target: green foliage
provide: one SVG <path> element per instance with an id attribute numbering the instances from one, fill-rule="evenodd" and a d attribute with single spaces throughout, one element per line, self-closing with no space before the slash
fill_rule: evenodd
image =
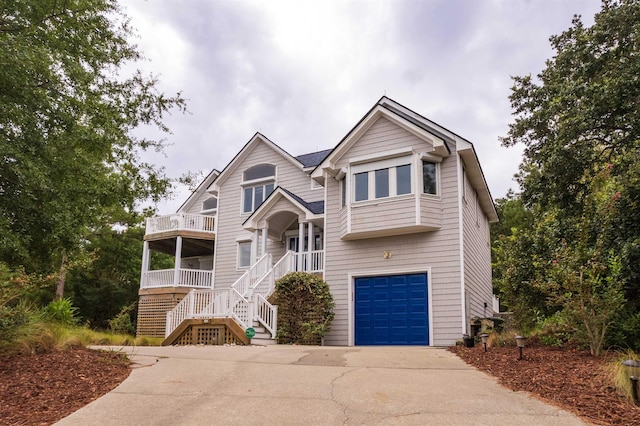
<path id="1" fill-rule="evenodd" d="M 504 146 L 525 145 L 524 158 L 518 177 L 521 204 L 499 204 L 499 208 L 514 207 L 509 220 L 525 224 L 525 228 L 494 227 L 494 285 L 506 305 L 513 310 L 522 329 L 560 313 L 576 331 L 574 337 L 578 342 L 589 346 L 593 354 L 600 354 L 605 344 L 634 341 L 633 345 L 640 344 L 640 339 L 633 339 L 640 331 L 640 325 L 634 319 L 640 310 L 640 136 L 640 110 L 636 107 L 640 94 L 640 63 L 637 59 L 640 48 L 640 0 L 604 0 L 593 26 L 585 27 L 577 16 L 567 31 L 550 39 L 555 54 L 535 80 L 532 76 L 516 77 L 510 98 L 515 117 L 508 134 L 503 140 Z M 531 214 L 532 223 L 520 219 L 522 210 Z"/>
<path id="2" fill-rule="evenodd" d="M 184 109 L 184 101 L 179 95 L 169 97 L 157 92 L 157 79 L 137 72 L 128 75 L 124 72 L 143 57 L 132 42 L 133 31 L 116 0 L 66 0 L 16 0 L 1 2 L 0 11 L 0 109 L 0 260 L 13 267 L 24 265 L 26 271 L 46 274 L 60 269 L 64 258 L 74 260 L 91 231 L 117 223 L 129 224 L 140 222 L 139 203 L 145 200 L 157 201 L 169 191 L 170 183 L 162 170 L 141 160 L 140 153 L 148 149 L 162 150 L 163 142 L 137 138 L 133 133 L 138 126 L 152 126 L 163 132 L 169 131 L 162 122 L 164 115 L 174 108 Z"/>
<path id="3" fill-rule="evenodd" d="M 116 316 L 122 308 L 131 305 L 137 301 L 139 286 L 144 229 L 140 227 L 130 227 L 120 233 L 111 229 L 101 229 L 89 237 L 85 246 L 85 251 L 91 254 L 91 261 L 85 265 L 73 268 L 68 273 L 66 290 L 68 295 L 79 309 L 78 314 L 82 321 L 94 328 L 108 329 L 109 325 L 108 321 Z M 166 260 L 153 258 L 152 265 L 169 268 L 173 268 L 173 259 Z M 134 319 L 136 314 L 135 310 L 130 313 Z"/>
<path id="4" fill-rule="evenodd" d="M 72 325 L 78 322 L 76 315 L 78 308 L 74 307 L 70 299 L 66 298 L 52 301 L 44 308 L 43 313 L 44 318 L 62 325 Z"/>
<path id="5" fill-rule="evenodd" d="M 136 303 L 135 302 L 122 308 L 120 311 L 113 319 L 109 320 L 109 329 L 114 333 L 135 335 L 135 328 L 134 323 L 131 317 L 132 312 L 134 312 L 136 307 Z"/>
<path id="6" fill-rule="evenodd" d="M 277 338 L 281 341 L 292 343 L 305 343 L 323 337 L 329 332 L 331 323 L 334 317 L 333 307 L 334 303 L 328 284 L 316 275 L 302 272 L 293 272 L 279 279 L 276 283 L 275 296 L 278 307 L 278 325 Z"/>

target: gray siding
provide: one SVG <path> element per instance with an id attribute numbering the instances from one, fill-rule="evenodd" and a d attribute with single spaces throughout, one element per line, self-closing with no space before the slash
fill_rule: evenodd
<path id="1" fill-rule="evenodd" d="M 245 271 L 236 269 L 237 261 L 237 238 L 253 239 L 253 234 L 244 230 L 241 225 L 250 215 L 242 213 L 242 186 L 243 172 L 256 164 L 269 163 L 277 166 L 275 186 L 280 186 L 294 193 L 307 201 L 320 201 L 323 196 L 323 191 L 311 190 L 310 177 L 295 165 L 264 143 L 258 143 L 247 148 L 247 151 L 232 170 L 225 171 L 226 177 L 219 190 L 216 244 L 215 274 L 214 281 L 216 288 L 224 288 L 230 286 Z M 269 240 L 267 250 L 272 253 L 283 253 L 282 242 Z"/>
<path id="2" fill-rule="evenodd" d="M 460 338 L 462 333 L 460 239 L 458 212 L 457 170 L 455 152 L 441 163 L 440 173 L 441 181 L 441 230 L 398 236 L 347 241 L 340 239 L 341 218 L 339 182 L 332 178 L 327 178 L 325 253 L 326 258 L 325 279 L 331 287 L 336 304 L 334 321 L 330 332 L 325 339 L 326 344 L 347 345 L 350 324 L 349 311 L 352 302 L 350 274 L 382 275 L 388 273 L 417 272 L 430 270 L 429 283 L 432 295 L 431 305 L 434 331 L 430 341 L 435 345 L 450 345 Z M 344 156 L 341 167 L 347 165 L 348 158 L 404 147 L 420 151 L 428 147 L 426 143 L 386 119 L 379 119 Z M 391 258 L 383 259 L 384 251 L 391 252 Z M 415 206 L 411 210 L 415 222 Z"/>
<path id="3" fill-rule="evenodd" d="M 475 317 L 480 318 L 492 315 L 492 286 L 491 253 L 489 231 L 489 224 L 486 216 L 480 207 L 476 191 L 465 177 L 464 185 L 466 186 L 465 198 L 463 202 L 464 254 L 465 289 L 467 293 L 469 312 L 467 312 L 467 325 L 470 318 Z M 487 303 L 486 314 L 483 304 Z"/>

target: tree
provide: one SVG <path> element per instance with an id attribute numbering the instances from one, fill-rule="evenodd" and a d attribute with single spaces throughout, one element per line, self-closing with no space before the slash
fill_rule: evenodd
<path id="1" fill-rule="evenodd" d="M 2 2 L 0 13 L 0 115 L 0 259 L 13 268 L 23 264 L 27 273 L 45 273 L 58 270 L 63 284 L 65 271 L 92 232 L 115 223 L 134 224 L 140 221 L 140 201 L 148 199 L 156 202 L 170 190 L 170 184 L 162 170 L 141 160 L 140 153 L 147 149 L 162 149 L 163 141 L 138 138 L 132 132 L 140 126 L 150 126 L 169 132 L 162 120 L 172 108 L 184 109 L 184 100 L 179 96 L 167 97 L 157 91 L 157 79 L 137 71 L 129 76 L 121 74 L 124 66 L 141 59 L 141 54 L 130 40 L 134 31 L 115 0 L 13 0 Z"/>
<path id="2" fill-rule="evenodd" d="M 517 280 L 501 287 L 517 295 L 521 285 L 533 287 L 546 297 L 544 315 L 559 309 L 573 317 L 577 323 L 586 329 L 598 322 L 597 331 L 587 333 L 594 353 L 608 329 L 616 329 L 618 339 L 638 334 L 640 330 L 640 280 L 640 205 L 638 201 L 640 194 L 640 110 L 637 105 L 640 97 L 640 0 L 604 0 L 592 26 L 585 27 L 578 16 L 574 17 L 571 27 L 561 34 L 550 38 L 555 54 L 535 80 L 530 76 L 516 77 L 510 98 L 515 118 L 502 145 L 524 144 L 525 150 L 518 179 L 522 192 L 521 197 L 525 207 L 535 213 L 533 226 L 513 237 L 510 245 L 498 246 L 503 259 L 512 259 L 509 274 Z M 629 327 L 616 327 L 611 312 L 624 313 L 618 322 L 636 325 Z M 519 266 L 513 259 L 522 254 Z M 620 307 L 626 297 L 628 303 Z"/>

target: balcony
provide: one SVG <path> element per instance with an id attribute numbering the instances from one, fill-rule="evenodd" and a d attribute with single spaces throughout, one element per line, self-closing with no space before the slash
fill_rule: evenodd
<path id="1" fill-rule="evenodd" d="M 179 235 L 189 235 L 194 236 L 203 235 L 211 238 L 215 236 L 215 216 L 209 216 L 185 213 L 174 214 L 150 218 L 147 219 L 146 224 L 145 239 L 150 239 L 146 237 L 159 238 L 169 237 Z"/>
<path id="2" fill-rule="evenodd" d="M 209 289 L 213 288 L 213 272 L 204 270 L 190 269 L 181 268 L 177 270 L 173 269 L 155 270 L 143 272 L 141 284 L 141 289 L 171 287 L 184 287 Z"/>

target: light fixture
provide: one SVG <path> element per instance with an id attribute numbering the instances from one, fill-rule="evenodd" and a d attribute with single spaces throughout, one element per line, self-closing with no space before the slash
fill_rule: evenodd
<path id="1" fill-rule="evenodd" d="M 389 251 L 384 251 L 383 254 L 383 258 L 386 259 L 390 259 L 391 257 L 391 252 Z"/>
<path id="2" fill-rule="evenodd" d="M 517 345 L 517 346 L 519 350 L 519 358 L 517 359 L 522 360 L 523 358 L 522 353 L 524 346 L 525 348 L 525 343 L 527 338 L 523 336 L 517 336 L 515 337 Z"/>
<path id="3" fill-rule="evenodd" d="M 630 359 L 623 362 L 623 364 L 626 368 L 628 374 L 631 381 L 632 393 L 633 398 L 635 405 L 639 405 L 638 394 L 638 381 L 640 377 L 640 361 Z"/>
<path id="4" fill-rule="evenodd" d="M 484 346 L 484 352 L 487 352 L 487 345 L 489 336 L 487 333 L 483 333 L 479 335 Z"/>

